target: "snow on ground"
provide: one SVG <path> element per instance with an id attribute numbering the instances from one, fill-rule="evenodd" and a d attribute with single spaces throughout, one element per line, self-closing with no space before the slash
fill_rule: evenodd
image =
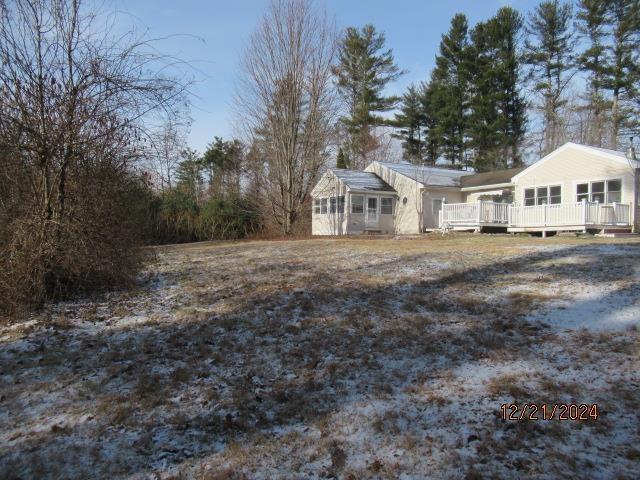
<path id="1" fill-rule="evenodd" d="M 0 329 L 0 478 L 345 478 L 620 478 L 640 478 L 640 332 L 640 242 L 586 238 L 533 238 L 481 235 L 435 235 L 414 239 L 363 239 L 189 244 L 159 248 L 157 259 L 141 276 L 138 289 L 49 306 L 41 313 Z M 597 404 L 599 416 L 588 420 L 503 420 L 501 404 Z"/>

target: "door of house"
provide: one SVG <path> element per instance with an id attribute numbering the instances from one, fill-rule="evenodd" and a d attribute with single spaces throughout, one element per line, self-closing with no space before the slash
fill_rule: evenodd
<path id="1" fill-rule="evenodd" d="M 366 227 L 378 227 L 378 197 L 367 197 L 367 203 L 365 223 L 366 223 Z"/>
<path id="2" fill-rule="evenodd" d="M 433 222 L 434 222 L 433 226 L 434 228 L 438 228 L 440 227 L 439 222 L 440 211 L 442 210 L 442 203 L 443 203 L 442 199 L 432 199 L 432 208 Z"/>

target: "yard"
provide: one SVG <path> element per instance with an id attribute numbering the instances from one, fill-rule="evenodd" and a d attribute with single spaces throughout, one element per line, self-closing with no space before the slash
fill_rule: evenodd
<path id="1" fill-rule="evenodd" d="M 0 328 L 0 478 L 347 478 L 640 478 L 640 242 L 635 240 L 556 237 L 547 239 L 464 234 L 410 239 L 331 239 L 192 244 L 160 248 L 135 289 L 76 302 L 51 305 L 38 315 Z M 597 404 L 597 418 L 582 420 L 502 420 L 501 404 Z"/>

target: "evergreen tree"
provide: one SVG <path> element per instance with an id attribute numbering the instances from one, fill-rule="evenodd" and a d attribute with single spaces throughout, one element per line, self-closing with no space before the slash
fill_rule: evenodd
<path id="1" fill-rule="evenodd" d="M 607 17 L 608 1 L 598 0 L 580 0 L 578 4 L 577 21 L 578 30 L 583 40 L 587 43 L 587 47 L 577 58 L 579 68 L 587 74 L 587 108 L 590 115 L 590 120 L 587 133 L 587 142 L 595 146 L 602 147 L 605 133 L 605 112 L 609 107 L 609 103 L 603 94 L 604 82 L 607 70 L 606 53 L 607 25 L 608 21 Z"/>
<path id="2" fill-rule="evenodd" d="M 434 134 L 443 156 L 455 166 L 460 168 L 466 165 L 467 161 L 466 156 L 468 127 L 469 85 L 468 56 L 468 24 L 465 15 L 459 13 L 453 17 L 450 28 L 447 34 L 443 35 L 440 45 L 439 53 L 436 57 L 436 66 L 432 73 L 429 87 L 430 109 L 431 114 L 435 120 L 435 127 Z"/>
<path id="3" fill-rule="evenodd" d="M 471 76 L 470 89 L 471 95 L 468 125 L 470 144 L 474 150 L 474 167 L 479 171 L 505 168 L 520 165 L 522 161 L 519 150 L 525 132 L 526 118 L 526 103 L 520 90 L 518 40 L 524 23 L 521 17 L 513 8 L 503 7 L 488 22 L 479 24 L 472 30 L 469 59 Z"/>
<path id="4" fill-rule="evenodd" d="M 378 33 L 372 25 L 365 25 L 361 30 L 351 27 L 347 28 L 339 46 L 339 62 L 333 69 L 338 89 L 346 101 L 349 115 L 341 119 L 348 136 L 348 152 L 354 168 L 361 168 L 365 166 L 368 153 L 376 148 L 376 142 L 371 133 L 372 129 L 387 122 L 377 114 L 388 111 L 395 107 L 399 98 L 384 96 L 382 92 L 388 83 L 394 81 L 403 73 L 396 64 L 391 49 L 385 49 L 385 34 Z"/>
<path id="5" fill-rule="evenodd" d="M 609 48 L 609 63 L 603 84 L 604 88 L 612 93 L 610 148 L 617 149 L 619 137 L 623 129 L 632 129 L 638 124 L 633 121 L 633 112 L 625 107 L 622 101 L 636 98 L 637 93 L 634 87 L 640 80 L 640 50 L 638 46 L 640 39 L 640 0 L 608 0 L 608 18 L 612 31 L 612 40 Z"/>
<path id="6" fill-rule="evenodd" d="M 341 146 L 338 151 L 336 164 L 336 168 L 341 169 L 346 169 L 348 168 L 348 164 L 346 156 Z"/>
<path id="7" fill-rule="evenodd" d="M 527 27 L 527 32 L 529 36 L 526 43 L 526 62 L 530 66 L 529 77 L 532 82 L 533 90 L 542 96 L 542 103 L 540 107 L 543 113 L 543 135 L 540 155 L 545 155 L 559 146 L 563 140 L 563 134 L 564 126 L 560 112 L 567 102 L 566 97 L 566 91 L 569 83 L 575 71 L 575 40 L 572 24 L 572 7 L 570 3 L 562 3 L 557 0 L 549 0 L 539 4 L 530 16 Z"/>
<path id="8" fill-rule="evenodd" d="M 431 83 L 426 83 L 422 85 L 421 100 L 424 124 L 426 129 L 426 137 L 423 146 L 423 161 L 434 166 L 440 154 L 439 134 L 436 127 L 437 121 L 434 115 L 433 98 L 433 88 Z"/>
<path id="9" fill-rule="evenodd" d="M 176 170 L 176 176 L 178 180 L 177 185 L 178 189 L 186 193 L 197 205 L 201 205 L 201 197 L 203 181 L 203 166 L 202 161 L 197 152 L 188 147 L 182 154 L 183 159 L 178 166 Z"/>
<path id="10" fill-rule="evenodd" d="M 393 136 L 402 140 L 403 157 L 412 163 L 419 164 L 423 163 L 423 147 L 426 131 L 426 111 L 425 111 L 421 92 L 415 85 L 411 85 L 401 99 L 400 112 L 396 114 L 394 123 L 398 130 Z"/>

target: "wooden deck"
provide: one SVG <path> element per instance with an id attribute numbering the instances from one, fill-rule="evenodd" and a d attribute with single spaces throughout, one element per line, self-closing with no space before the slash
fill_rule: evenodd
<path id="1" fill-rule="evenodd" d="M 631 206 L 627 204 L 602 204 L 590 202 L 568 203 L 560 204 L 528 206 L 480 201 L 476 203 L 444 204 L 440 214 L 440 230 L 472 230 L 479 231 L 486 227 L 494 227 L 503 228 L 510 232 L 586 231 L 611 228 L 631 230 L 633 223 L 631 219 Z"/>

